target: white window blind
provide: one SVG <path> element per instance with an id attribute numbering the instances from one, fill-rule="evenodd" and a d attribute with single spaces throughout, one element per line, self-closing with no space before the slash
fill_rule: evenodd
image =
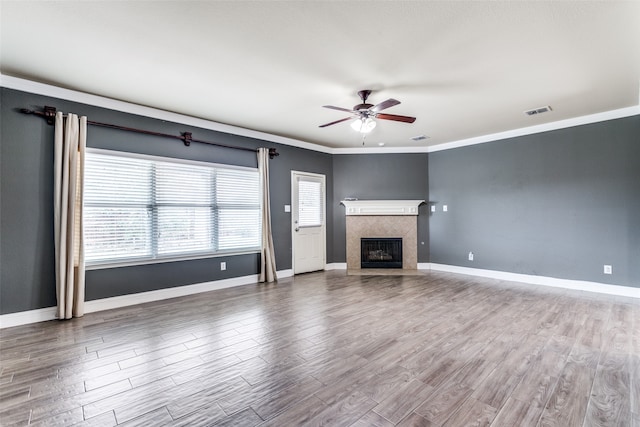
<path id="1" fill-rule="evenodd" d="M 87 153 L 85 164 L 85 182 L 84 193 L 85 203 L 83 216 L 85 239 L 85 258 L 88 263 L 95 260 L 117 260 L 125 258 L 135 258 L 150 257 L 152 253 L 151 231 L 152 227 L 152 163 L 141 160 Z"/>
<path id="2" fill-rule="evenodd" d="M 226 252 L 258 250 L 261 242 L 261 213 L 258 169 L 238 168 L 169 161 L 164 159 L 129 157 L 125 154 L 111 154 L 88 152 L 86 158 L 85 183 L 85 257 L 88 264 L 93 264 L 164 258 L 206 255 Z"/>
<path id="3" fill-rule="evenodd" d="M 217 233 L 218 250 L 229 250 L 240 247 L 261 247 L 261 218 L 259 209 L 261 200 L 259 175 L 257 171 L 248 171 L 228 169 L 218 169 L 216 179 L 216 194 L 218 210 L 216 227 Z M 258 207 L 257 215 L 253 207 Z"/>
<path id="4" fill-rule="evenodd" d="M 315 180 L 300 178 L 298 182 L 298 225 L 302 227 L 322 226 L 323 222 L 323 197 L 322 182 Z"/>

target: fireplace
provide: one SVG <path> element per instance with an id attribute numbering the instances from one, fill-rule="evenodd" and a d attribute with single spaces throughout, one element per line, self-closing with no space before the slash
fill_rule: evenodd
<path id="1" fill-rule="evenodd" d="M 402 249 L 402 238 L 361 238 L 361 268 L 403 268 Z"/>
<path id="2" fill-rule="evenodd" d="M 401 257 L 399 262 L 392 267 L 405 270 L 417 270 L 417 249 L 418 245 L 417 220 L 419 213 L 419 206 L 425 200 L 344 200 L 340 202 L 345 206 L 346 250 L 346 262 L 348 271 L 355 271 L 363 268 L 362 261 L 362 244 L 361 239 L 373 238 L 380 239 L 386 238 L 391 239 L 401 238 Z M 381 268 L 381 265 L 375 265 L 374 268 Z"/>

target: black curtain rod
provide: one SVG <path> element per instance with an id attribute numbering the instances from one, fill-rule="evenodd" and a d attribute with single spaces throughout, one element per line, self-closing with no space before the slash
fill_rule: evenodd
<path id="1" fill-rule="evenodd" d="M 250 148 L 232 146 L 193 138 L 191 132 L 183 132 L 180 136 L 145 130 L 133 128 L 87 120 L 87 124 L 97 126 L 126 131 L 140 133 L 150 135 L 170 138 L 182 140 L 185 146 L 190 146 L 191 142 L 195 142 L 213 145 L 219 147 L 239 150 L 256 152 L 259 150 Z M 41 116 L 52 126 L 55 122 L 55 117 L 57 109 L 55 107 L 45 106 L 43 111 L 37 111 L 24 108 L 20 109 L 21 113 L 25 114 Z M 277 156 L 279 156 L 275 148 L 269 148 L 269 158 L 272 159 Z"/>

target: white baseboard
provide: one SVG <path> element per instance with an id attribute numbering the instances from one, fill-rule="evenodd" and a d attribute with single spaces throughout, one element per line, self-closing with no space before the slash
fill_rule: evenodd
<path id="1" fill-rule="evenodd" d="M 85 302 L 85 313 L 90 313 L 172 298 L 227 288 L 252 284 L 258 284 L 259 275 L 250 275 L 240 277 L 162 289 L 95 300 Z M 39 309 L 0 315 L 0 329 L 56 319 L 56 307 L 51 307 Z M 277 271 L 278 277 L 283 278 L 293 276 L 292 270 Z"/>
<path id="2" fill-rule="evenodd" d="M 629 287 L 591 282 L 521 274 L 432 263 L 418 263 L 418 270 L 431 270 L 455 273 L 531 284 L 592 292 L 636 298 L 640 298 L 640 288 Z M 89 301 L 85 302 L 85 313 L 89 313 L 129 306 L 221 289 L 258 283 L 259 275 L 252 275 L 176 287 Z M 40 309 L 0 315 L 0 329 L 56 319 L 56 307 L 48 307 Z M 325 266 L 325 270 L 346 270 L 346 263 L 330 263 Z M 278 278 L 293 277 L 293 269 L 277 271 Z"/>
<path id="3" fill-rule="evenodd" d="M 594 282 L 530 275 L 490 270 L 478 269 L 458 266 L 430 263 L 430 269 L 432 270 L 456 273 L 516 282 L 545 286 L 592 292 L 636 298 L 640 298 L 640 288 L 636 288 L 624 286 L 613 285 Z"/>
<path id="4" fill-rule="evenodd" d="M 1 315 L 0 316 L 0 329 L 16 326 L 52 320 L 56 320 L 56 307 L 49 307 L 45 308 Z"/>
<path id="5" fill-rule="evenodd" d="M 180 286 L 139 293 L 106 298 L 97 300 L 87 301 L 85 304 L 85 313 L 92 313 L 106 310 L 162 300 L 206 292 L 233 287 L 251 284 L 257 284 L 259 279 L 259 275 L 241 276 L 240 277 L 200 283 L 191 285 Z"/>
<path id="6" fill-rule="evenodd" d="M 478 269 L 465 267 L 432 263 L 418 263 L 417 270 L 431 270 L 456 273 L 475 276 L 537 285 L 554 287 L 600 293 L 612 295 L 636 298 L 640 298 L 640 288 L 637 288 L 584 281 L 530 275 L 491 270 Z M 346 263 L 333 263 L 331 268 L 326 268 L 326 270 L 346 269 Z"/>
<path id="7" fill-rule="evenodd" d="M 339 270 L 345 270 L 348 268 L 347 267 L 346 263 L 328 263 L 330 264 L 326 264 L 325 269 L 326 271 Z"/>
<path id="8" fill-rule="evenodd" d="M 293 269 L 288 269 L 286 270 L 281 270 L 277 271 L 277 275 L 278 279 L 290 277 L 294 276 Z"/>

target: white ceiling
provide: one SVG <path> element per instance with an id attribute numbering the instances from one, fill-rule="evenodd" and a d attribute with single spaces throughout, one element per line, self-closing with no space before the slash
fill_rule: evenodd
<path id="1" fill-rule="evenodd" d="M 371 104 L 393 97 L 403 103 L 384 112 L 418 117 L 414 124 L 381 121 L 365 141 L 365 147 L 424 147 L 635 106 L 639 104 L 640 54 L 640 2 L 598 1 L 509 1 L 505 2 L 357 1 L 1 1 L 1 74 L 48 84 L 335 148 L 362 147 L 361 137 L 344 122 L 324 129 L 317 126 L 349 115 L 320 107 L 327 104 L 349 108 L 358 103 L 357 90 L 372 89 Z M 527 117 L 522 111 L 550 104 L 553 112 Z M 431 138 L 416 143 L 409 138 L 423 134 Z"/>

